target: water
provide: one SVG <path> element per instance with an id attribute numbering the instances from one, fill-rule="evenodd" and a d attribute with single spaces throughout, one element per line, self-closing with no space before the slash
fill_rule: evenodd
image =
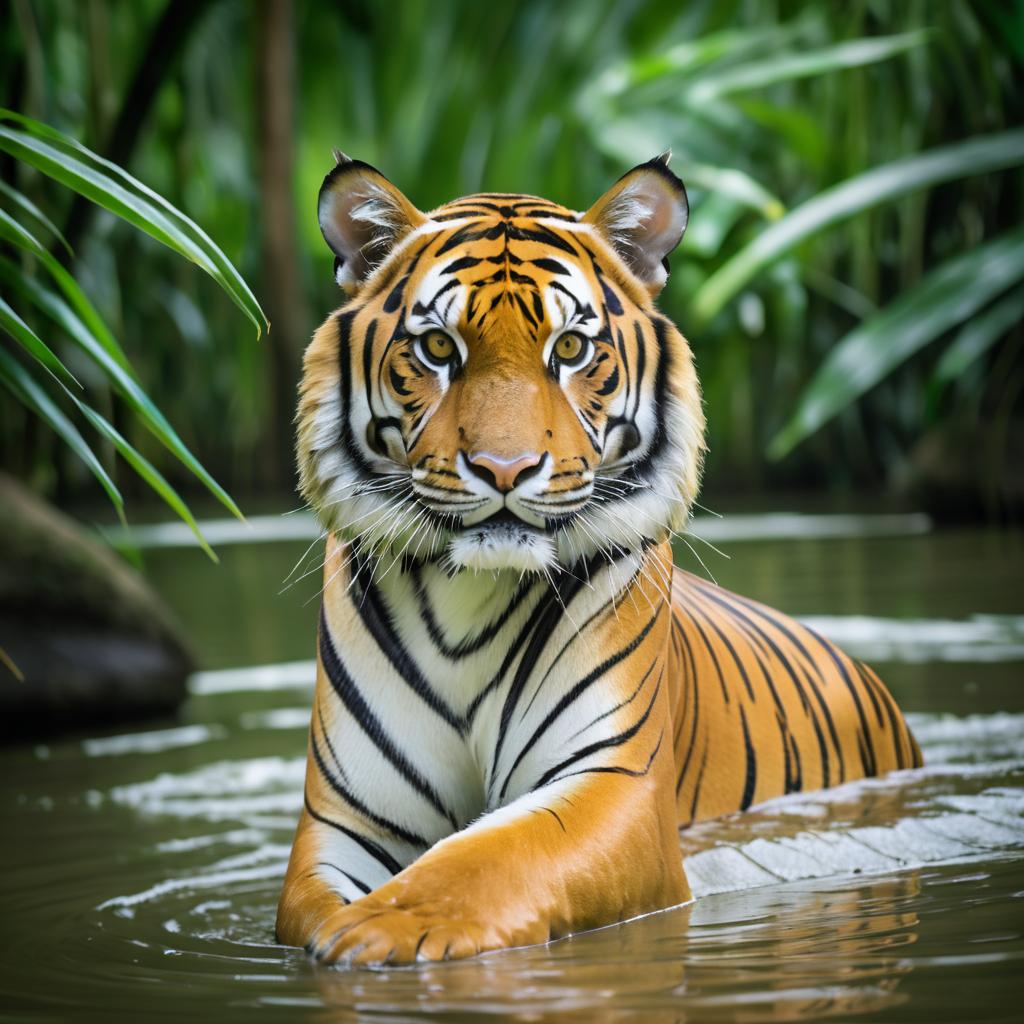
<path id="1" fill-rule="evenodd" d="M 125 1020 L 306 1021 L 780 1021 L 843 1018 L 861 1021 L 1019 1021 L 1024 986 L 1024 614 L 1021 597 L 1022 535 L 980 530 L 933 533 L 919 520 L 854 519 L 774 521 L 759 531 L 709 523 L 698 529 L 733 557 L 729 560 L 697 545 L 717 581 L 813 621 L 856 653 L 871 657 L 911 717 L 928 766 L 821 794 L 787 798 L 683 833 L 682 845 L 697 898 L 691 905 L 552 944 L 448 964 L 370 971 L 313 968 L 301 953 L 272 943 L 274 910 L 300 800 L 316 607 L 315 576 L 278 595 L 282 581 L 306 547 L 303 528 L 278 542 L 225 544 L 219 569 L 195 552 L 157 546 L 145 552 L 146 571 L 185 621 L 204 665 L 179 720 L 0 752 L 0 875 L 3 879 L 0 1019 L 7 1021 Z M 697 564 L 683 547 L 681 564 Z"/>

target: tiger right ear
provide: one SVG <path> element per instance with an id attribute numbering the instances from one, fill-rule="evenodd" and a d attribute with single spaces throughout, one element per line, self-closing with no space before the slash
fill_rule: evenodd
<path id="1" fill-rule="evenodd" d="M 350 158 L 337 150 L 333 153 L 338 163 L 325 178 L 318 195 L 318 219 L 322 234 L 335 255 L 335 276 L 339 285 L 349 291 L 355 291 L 405 235 L 426 221 L 426 217 L 393 185 L 377 170 L 368 164 Z"/>
<path id="2" fill-rule="evenodd" d="M 667 279 L 668 255 L 681 240 L 688 218 L 688 202 L 683 182 L 667 167 L 671 154 L 667 152 L 628 171 L 582 217 L 583 222 L 592 224 L 654 296 L 659 292 Z"/>

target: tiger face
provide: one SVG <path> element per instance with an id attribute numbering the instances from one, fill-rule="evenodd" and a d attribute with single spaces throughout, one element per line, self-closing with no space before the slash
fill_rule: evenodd
<path id="1" fill-rule="evenodd" d="M 594 557 L 660 541 L 684 525 L 697 488 L 703 445 L 704 420 L 690 350 L 676 327 L 655 309 L 653 300 L 666 279 L 667 256 L 681 238 L 687 215 L 685 191 L 662 157 L 632 169 L 585 214 L 533 196 L 489 193 L 459 199 L 424 215 L 373 167 L 341 156 L 319 192 L 320 227 L 336 258 L 336 277 L 351 299 L 318 330 L 306 354 L 298 418 L 300 487 L 327 529 L 377 554 L 412 559 L 444 558 L 447 568 L 549 573 Z"/>

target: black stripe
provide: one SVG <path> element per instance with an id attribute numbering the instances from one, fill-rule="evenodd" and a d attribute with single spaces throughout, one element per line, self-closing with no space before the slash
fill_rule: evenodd
<path id="1" fill-rule="evenodd" d="M 686 755 L 677 778 L 676 793 L 680 791 L 690 763 L 694 749 L 699 715 L 699 688 L 696 684 L 697 678 L 695 658 L 688 638 L 679 620 L 673 612 L 674 635 L 678 635 L 688 659 L 690 672 L 684 675 L 683 685 L 687 688 L 685 692 L 688 697 L 692 699 L 692 717 L 690 733 Z"/>
<path id="2" fill-rule="evenodd" d="M 777 691 L 768 669 L 757 650 L 751 645 L 750 652 L 759 668 L 776 709 L 776 720 L 780 731 L 784 757 L 784 787 L 786 794 L 802 788 L 802 775 L 799 753 L 789 728 L 787 711 Z M 709 613 L 705 613 L 706 620 L 719 636 L 730 652 L 738 667 L 751 699 L 756 701 L 751 683 L 735 649 Z M 828 750 L 816 716 L 811 712 L 810 717 L 817 736 L 822 766 L 823 786 L 828 788 L 830 771 Z M 705 598 L 703 591 L 695 590 L 689 611 L 694 611 L 701 599 Z M 748 640 L 753 638 L 741 622 L 733 622 Z M 791 747 L 795 754 L 796 771 L 793 771 L 793 759 L 791 755 Z"/>
<path id="3" fill-rule="evenodd" d="M 322 606 L 320 628 L 320 656 L 326 675 L 336 695 L 370 740 L 401 775 L 440 815 L 448 820 L 455 829 L 459 829 L 459 823 L 453 812 L 446 807 L 433 787 L 408 760 L 401 749 L 397 746 L 366 702 L 355 682 L 341 663 L 331 637 L 325 611 Z"/>
<path id="4" fill-rule="evenodd" d="M 525 228 L 515 224 L 508 224 L 507 236 L 511 239 L 534 241 L 554 247 L 578 258 L 579 254 L 575 247 L 570 242 L 546 227 L 538 225 L 531 229 Z"/>
<path id="5" fill-rule="evenodd" d="M 802 705 L 814 727 L 822 754 L 823 775 L 827 761 L 827 753 L 817 716 L 808 701 L 804 690 L 789 659 L 785 657 L 775 641 L 738 607 L 726 598 L 731 598 L 778 629 L 785 635 L 803 652 L 822 679 L 820 669 L 813 661 L 803 646 L 782 623 L 778 622 L 758 605 L 746 601 L 732 593 L 705 585 L 698 579 L 697 584 L 699 592 L 728 611 L 752 630 L 765 642 L 791 680 L 802 700 Z M 817 686 L 807 677 L 808 683 L 824 719 L 837 754 L 839 765 L 839 782 L 845 781 L 845 759 L 831 712 Z"/>
<path id="6" fill-rule="evenodd" d="M 342 833 L 352 840 L 375 859 L 393 875 L 403 870 L 403 865 L 382 846 L 374 841 L 335 821 L 316 811 L 309 801 L 308 794 L 304 794 L 305 808 L 313 819 Z"/>
<path id="7" fill-rule="evenodd" d="M 749 808 L 752 802 L 756 786 L 757 770 L 756 753 L 751 742 L 745 712 L 741 704 L 740 709 L 741 722 L 746 758 L 746 766 L 744 788 L 740 809 L 745 810 Z"/>
<path id="8" fill-rule="evenodd" d="M 328 868 L 336 871 L 340 874 L 357 888 L 364 894 L 369 894 L 371 890 L 369 886 L 365 883 L 336 865 L 326 861 L 319 861 L 316 866 Z"/>
<path id="9" fill-rule="evenodd" d="M 618 296 L 613 289 L 609 286 L 604 277 L 600 277 L 600 281 L 608 311 L 615 315 L 621 315 L 625 312 Z"/>
<path id="10" fill-rule="evenodd" d="M 449 645 L 446 641 L 429 602 L 429 596 L 423 583 L 419 567 L 414 567 L 412 577 L 414 592 L 418 603 L 420 617 L 432 641 L 442 655 L 451 660 L 459 660 L 477 652 L 493 639 L 535 586 L 535 582 L 528 579 L 519 586 L 504 609 L 497 618 L 493 619 L 480 631 L 454 645 Z"/>
<path id="11" fill-rule="evenodd" d="M 723 673 L 713 646 L 700 624 L 693 615 L 691 609 L 686 609 L 692 623 L 696 629 L 713 664 L 720 684 L 720 688 L 725 702 L 727 705 L 731 702 Z"/>
<path id="12" fill-rule="evenodd" d="M 586 725 L 577 730 L 570 739 L 587 731 L 600 721 L 608 717 L 631 703 L 638 695 L 650 676 L 657 661 L 656 658 L 644 673 L 637 685 L 628 697 L 620 701 L 614 706 L 598 715 Z M 658 679 L 658 685 L 660 686 L 664 673 L 664 665 Z"/>
<path id="13" fill-rule="evenodd" d="M 405 274 L 395 285 L 386 298 L 383 304 L 383 311 L 387 313 L 393 313 L 398 309 L 402 302 L 405 287 L 409 280 L 409 274 Z"/>
<path id="14" fill-rule="evenodd" d="M 529 751 L 564 711 L 584 692 L 595 682 L 636 650 L 646 638 L 659 618 L 665 602 L 660 601 L 652 616 L 639 633 L 617 652 L 609 657 L 579 681 L 566 693 L 558 701 L 520 750 L 508 772 L 500 792 L 500 798 L 505 796 L 512 777 L 518 766 Z M 497 750 L 493 761 L 497 766 Z"/>
<path id="15" fill-rule="evenodd" d="M 850 658 L 858 672 L 868 685 L 876 689 L 884 705 L 891 728 L 895 755 L 898 769 L 908 767 L 903 754 L 903 746 L 904 734 L 908 732 L 906 725 L 887 690 L 870 667 L 855 658 Z M 906 761 L 913 762 L 913 757 L 909 742 L 907 751 L 912 754 Z"/>
<path id="16" fill-rule="evenodd" d="M 380 591 L 373 582 L 372 575 L 362 590 L 361 598 L 354 601 L 362 622 L 381 651 L 400 677 L 427 705 L 434 712 L 453 728 L 461 732 L 464 728 L 464 722 L 433 688 L 404 646 L 396 629 L 390 612 Z"/>
<path id="17" fill-rule="evenodd" d="M 454 260 L 446 265 L 440 273 L 447 275 L 456 273 L 462 270 L 471 268 L 477 266 L 482 261 L 481 258 L 470 256 L 464 256 Z"/>
<path id="18" fill-rule="evenodd" d="M 534 265 L 544 270 L 557 275 L 569 275 L 570 271 L 562 264 L 553 258 L 543 257 L 529 261 Z"/>
<path id="19" fill-rule="evenodd" d="M 361 801 L 332 773 L 324 760 L 314 734 L 310 732 L 311 748 L 316 763 L 322 775 L 332 789 L 358 812 L 379 827 L 413 846 L 425 848 L 429 845 L 425 838 L 377 814 Z"/>
<path id="20" fill-rule="evenodd" d="M 341 401 L 342 407 L 340 419 L 341 442 L 350 460 L 364 477 L 374 477 L 372 470 L 355 440 L 351 426 L 352 382 L 351 361 L 351 327 L 357 312 L 351 311 L 339 313 L 336 318 L 339 332 L 338 349 Z"/>
<path id="21" fill-rule="evenodd" d="M 877 761 L 870 729 L 868 725 L 863 705 L 854 683 L 837 649 L 814 631 L 807 627 L 803 627 L 818 643 L 829 656 L 835 665 L 854 702 L 860 724 L 860 732 L 863 744 L 861 751 L 862 766 L 869 777 L 877 774 Z"/>
<path id="22" fill-rule="evenodd" d="M 514 710 L 542 651 L 559 625 L 565 621 L 565 610 L 583 586 L 583 581 L 574 577 L 563 576 L 554 581 L 540 616 L 534 620 L 533 630 L 509 688 L 502 709 L 492 762 L 491 779 L 496 776 L 500 756 Z M 501 796 L 506 795 L 503 788 Z"/>
<path id="23" fill-rule="evenodd" d="M 570 772 L 553 781 L 557 781 L 583 774 L 600 774 L 604 773 L 613 774 L 621 774 L 633 777 L 642 777 L 648 773 L 664 739 L 664 730 L 662 730 L 657 743 L 652 751 L 644 768 L 640 769 L 630 769 L 620 766 L 598 766 Z"/>
<path id="24" fill-rule="evenodd" d="M 543 774 L 533 788 L 540 788 L 566 768 L 601 750 L 623 745 L 630 739 L 637 734 L 647 721 L 660 692 L 660 681 L 656 686 L 646 709 L 633 725 L 617 735 L 590 744 L 577 750 L 561 762 Z"/>

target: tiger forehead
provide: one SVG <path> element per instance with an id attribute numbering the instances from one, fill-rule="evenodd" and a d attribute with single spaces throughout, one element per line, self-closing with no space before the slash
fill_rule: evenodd
<path id="1" fill-rule="evenodd" d="M 451 201 L 429 214 L 429 218 L 434 221 L 459 218 L 476 215 L 482 218 L 509 220 L 519 218 L 550 217 L 560 220 L 579 222 L 579 214 L 545 198 L 519 193 L 478 193 Z"/>
<path id="2" fill-rule="evenodd" d="M 537 197 L 507 193 L 485 193 L 454 200 L 430 214 L 420 246 L 412 250 L 405 275 L 395 286 L 385 307 L 397 312 L 404 302 L 410 325 L 420 329 L 454 327 L 457 323 L 481 335 L 504 326 L 517 328 L 535 339 L 546 335 L 551 328 L 564 327 L 571 320 L 595 321 L 595 296 L 602 293 L 597 285 L 595 255 L 588 243 L 589 226 L 579 223 L 578 215 L 557 204 Z"/>

